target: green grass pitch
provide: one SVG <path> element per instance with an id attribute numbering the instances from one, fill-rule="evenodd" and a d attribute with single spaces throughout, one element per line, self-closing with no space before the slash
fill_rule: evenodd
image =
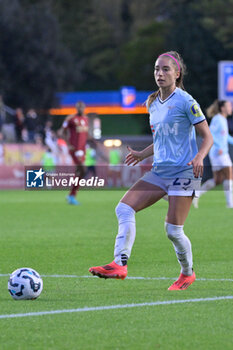
<path id="1" fill-rule="evenodd" d="M 106 280 L 93 277 L 87 272 L 90 266 L 108 263 L 113 260 L 113 248 L 118 226 L 114 211 L 117 203 L 124 193 L 120 191 L 80 191 L 79 198 L 81 205 L 76 207 L 67 205 L 65 201 L 66 191 L 1 191 L 0 196 L 1 236 L 0 247 L 0 349 L 44 350 L 87 349 L 130 349 L 134 350 L 151 349 L 192 349 L 199 350 L 232 349 L 233 299 L 228 299 L 194 302 L 188 300 L 233 296 L 233 278 L 232 274 L 233 262 L 233 210 L 226 209 L 223 191 L 212 191 L 201 198 L 198 211 L 192 208 L 185 225 L 185 231 L 191 240 L 193 248 L 194 264 L 197 280 L 187 291 L 167 292 L 168 287 L 179 274 L 179 268 L 172 245 L 166 237 L 163 226 L 168 202 L 162 201 L 136 215 L 137 227 L 137 236 L 128 268 L 128 277 L 157 277 L 162 279 L 144 279 Z M 7 290 L 7 274 L 20 267 L 34 267 L 43 277 L 44 289 L 40 297 L 34 301 L 13 301 Z M 76 312 L 14 318 L 1 318 L 2 315 L 21 314 L 36 312 L 77 309 L 118 305 L 172 301 L 187 300 L 185 303 L 150 305 L 140 307 L 91 310 L 84 312 Z M 52 275 L 63 275 L 63 277 L 48 277 Z M 75 275 L 81 277 L 64 277 L 67 275 Z"/>

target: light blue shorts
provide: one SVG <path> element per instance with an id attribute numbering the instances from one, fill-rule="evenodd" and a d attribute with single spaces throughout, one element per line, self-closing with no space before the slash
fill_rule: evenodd
<path id="1" fill-rule="evenodd" d="M 140 179 L 144 181 L 150 183 L 159 187 L 165 191 L 168 195 L 169 196 L 195 196 L 195 192 L 196 192 L 201 189 L 200 188 L 201 183 L 201 179 L 196 179 L 178 178 L 162 178 L 157 175 L 153 172 L 149 171 Z"/>

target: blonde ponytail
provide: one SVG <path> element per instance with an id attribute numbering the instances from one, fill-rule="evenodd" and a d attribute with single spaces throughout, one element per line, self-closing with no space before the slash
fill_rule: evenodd
<path id="1" fill-rule="evenodd" d="M 150 106 L 157 97 L 159 93 L 159 90 L 155 91 L 157 92 L 154 92 L 148 96 L 147 100 L 146 101 L 146 105 L 148 109 Z"/>

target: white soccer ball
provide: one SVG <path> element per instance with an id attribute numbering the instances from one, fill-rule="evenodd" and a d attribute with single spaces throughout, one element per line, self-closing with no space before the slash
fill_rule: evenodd
<path id="1" fill-rule="evenodd" d="M 18 300 L 32 299 L 31 300 L 38 298 L 42 291 L 43 287 L 43 281 L 38 272 L 34 270 L 31 268 L 19 268 L 12 273 L 8 281 L 8 290 L 13 299 Z"/>

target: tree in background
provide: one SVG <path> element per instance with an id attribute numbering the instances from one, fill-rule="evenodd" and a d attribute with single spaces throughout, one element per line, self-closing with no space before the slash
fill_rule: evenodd
<path id="1" fill-rule="evenodd" d="M 167 49 L 177 50 L 182 56 L 187 66 L 188 75 L 185 79 L 185 86 L 190 93 L 196 98 L 203 107 L 208 106 L 217 96 L 217 67 L 218 61 L 227 58 L 227 53 L 222 42 L 218 40 L 212 31 L 206 29 L 203 25 L 205 14 L 203 10 L 202 12 L 200 1 L 199 2 L 199 9 L 196 5 L 197 1 L 181 0 L 175 3 L 171 1 L 167 11 L 168 17 L 168 23 L 169 29 L 167 33 L 166 42 Z"/>
<path id="2" fill-rule="evenodd" d="M 4 99 L 6 103 L 14 107 L 19 106 L 27 108 L 46 108 L 50 107 L 54 99 L 54 93 L 62 88 L 67 87 L 66 81 L 68 81 L 67 76 L 73 77 L 69 69 L 72 58 L 67 49 L 63 46 L 59 40 L 59 28 L 56 19 L 51 12 L 49 6 L 43 3 L 22 6 L 21 2 L 17 0 L 12 0 L 8 2 L 0 0 L 0 74 L 1 76 L 0 89 L 4 95 Z"/>
<path id="3" fill-rule="evenodd" d="M 163 23 L 155 21 L 138 30 L 134 38 L 125 44 L 122 45 L 119 51 L 119 64 L 116 68 L 116 76 L 120 85 L 130 85 L 135 86 L 139 90 L 154 90 L 156 87 L 153 73 L 155 60 L 159 54 L 165 50 L 164 39 L 166 35 L 166 28 Z"/>
<path id="4" fill-rule="evenodd" d="M 74 1 L 59 0 L 52 2 L 53 9 L 58 19 L 62 33 L 63 42 L 72 53 L 75 62 L 73 68 L 76 80 L 73 85 L 73 90 L 102 90 L 106 89 L 117 88 L 114 77 L 114 64 L 116 47 L 116 43 L 113 24 L 110 20 L 104 13 L 100 13 L 98 8 L 102 5 L 92 0 L 87 0 L 84 2 L 80 0 Z"/>
<path id="5" fill-rule="evenodd" d="M 222 43 L 225 49 L 229 50 L 232 54 L 228 57 L 232 57 L 233 43 L 232 37 L 233 29 L 233 0 L 225 0 L 224 2 L 221 0 L 213 0 L 211 1 L 207 0 L 198 1 L 193 3 L 193 7 L 202 11 L 203 15 L 201 19 L 202 25 L 210 32 L 214 35 L 216 39 Z"/>
<path id="6" fill-rule="evenodd" d="M 12 106 L 16 106 L 46 108 L 52 105 L 55 92 L 64 91 L 117 89 L 123 85 L 134 85 L 137 89 L 154 90 L 153 67 L 154 61 L 158 54 L 166 50 L 176 49 L 181 53 L 188 67 L 188 74 L 185 82 L 188 89 L 205 108 L 217 95 L 217 61 L 233 57 L 233 43 L 231 39 L 233 27 L 233 0 L 226 0 L 223 7 L 221 0 L 176 0 L 112 0 L 13 0 L 9 2 L 0 0 L 0 70 L 1 78 L 0 89 L 4 96 L 4 100 Z"/>

